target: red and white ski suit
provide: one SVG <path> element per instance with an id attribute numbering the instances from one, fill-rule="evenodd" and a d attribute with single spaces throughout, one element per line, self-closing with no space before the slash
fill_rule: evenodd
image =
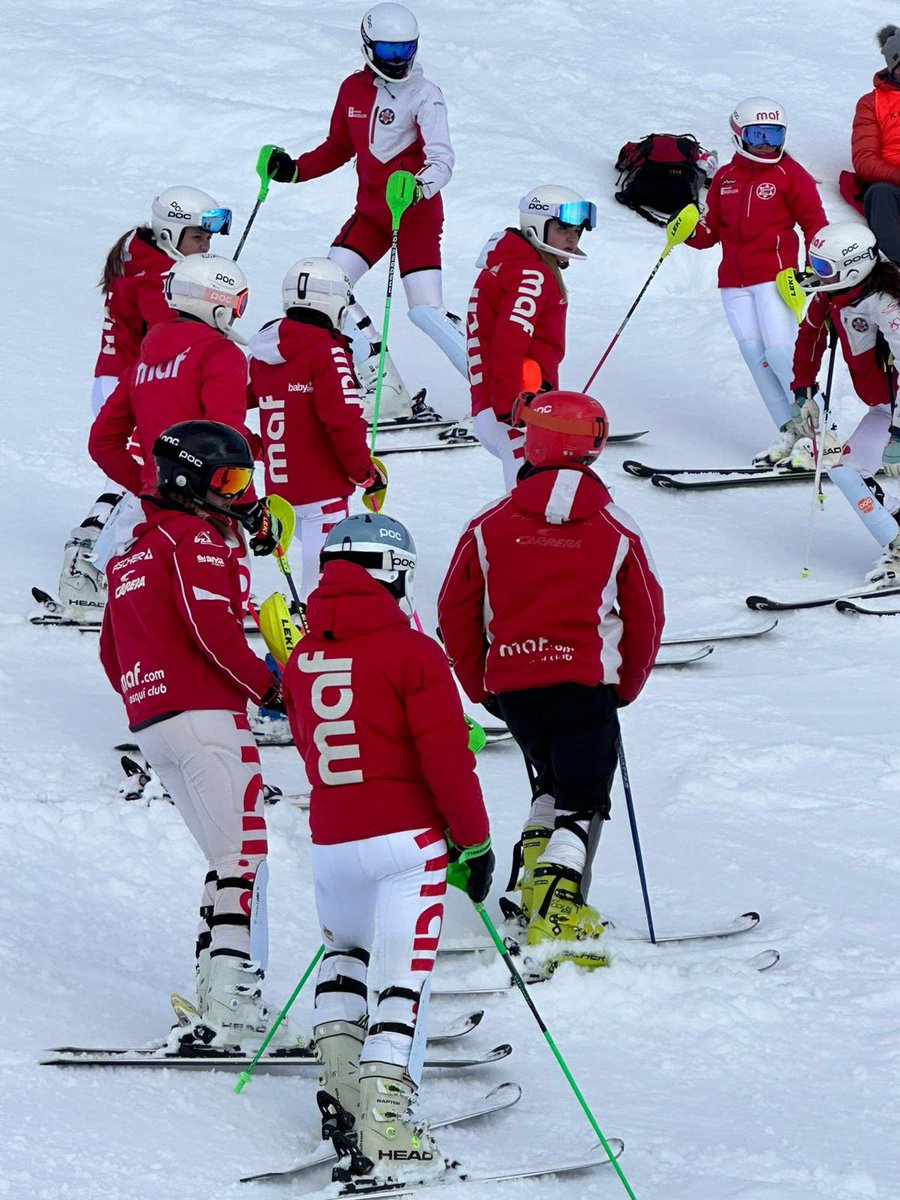
<path id="1" fill-rule="evenodd" d="M 327 137 L 318 147 L 297 157 L 298 183 L 328 174 L 355 157 L 358 182 L 356 208 L 333 242 L 351 250 L 373 266 L 391 246 L 391 219 L 385 196 L 386 181 L 395 170 L 412 172 L 421 185 L 425 198 L 406 211 L 399 228 L 398 257 L 401 276 L 416 271 L 441 268 L 440 239 L 444 213 L 439 191 L 451 178 L 454 162 L 444 98 L 439 88 L 416 65 L 407 79 L 400 82 L 384 80 L 366 67 L 346 78 L 339 88 Z"/>
<path id="2" fill-rule="evenodd" d="M 439 596 L 438 615 L 445 646 L 462 687 L 472 702 L 481 702 L 492 694 L 570 682 L 591 686 L 603 683 L 614 686 L 621 703 L 633 702 L 645 684 L 659 648 L 664 621 L 663 596 L 649 552 L 633 519 L 614 504 L 603 482 L 588 469 L 541 469 L 518 481 L 510 494 L 471 520 L 456 549 Z"/>
<path id="3" fill-rule="evenodd" d="M 273 675 L 248 646 L 241 626 L 249 585 L 244 539 L 236 531 L 185 512 L 161 508 L 148 499 L 145 518 L 127 552 L 108 563 L 109 596 L 100 637 L 100 658 L 110 683 L 124 701 L 130 728 L 136 731 L 141 750 L 162 781 L 207 860 L 197 950 L 243 957 L 251 955 L 251 925 L 255 925 L 253 954 L 266 955 L 264 923 L 252 922 L 251 902 L 254 890 L 263 891 L 266 875 L 256 876 L 266 857 L 267 844 L 258 751 L 246 717 L 246 698 L 260 699 L 273 684 Z"/>
<path id="4" fill-rule="evenodd" d="M 149 233 L 135 229 L 124 248 L 124 274 L 112 280 L 106 298 L 101 346 L 94 372 L 95 378 L 107 376 L 119 377 L 137 361 L 144 336 L 154 325 L 174 320 L 178 314 L 165 301 L 162 279 L 174 265 L 172 258 L 158 248 Z"/>
<path id="5" fill-rule="evenodd" d="M 429 638 L 413 630 L 393 597 L 360 566 L 338 560 L 327 565 L 307 609 L 310 632 L 293 653 L 284 671 L 284 686 L 292 732 L 311 784 L 310 820 L 317 907 L 326 949 L 316 992 L 315 1027 L 333 1020 L 358 1021 L 366 1012 L 366 991 L 376 996 L 361 1060 L 389 1062 L 405 1067 L 415 1082 L 421 1070 L 429 983 L 442 927 L 447 861 L 445 829 L 458 845 L 480 844 L 488 837 L 488 824 L 458 694 L 443 650 Z"/>

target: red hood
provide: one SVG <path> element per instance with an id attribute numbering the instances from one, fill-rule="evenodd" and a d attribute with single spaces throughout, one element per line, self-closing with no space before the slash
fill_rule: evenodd
<path id="1" fill-rule="evenodd" d="M 514 263 L 518 260 L 528 265 L 534 265 L 535 260 L 543 263 L 540 253 L 520 232 L 514 229 L 508 229 L 486 256 L 486 267 L 490 269 L 500 264 Z"/>
<path id="2" fill-rule="evenodd" d="M 308 600 L 307 617 L 311 635 L 338 641 L 363 636 L 386 628 L 409 625 L 409 620 L 383 586 L 359 565 L 341 560 L 326 564 L 319 585 L 313 592 Z"/>
<path id="3" fill-rule="evenodd" d="M 520 512 L 551 524 L 562 524 L 589 518 L 612 502 L 610 494 L 601 480 L 587 467 L 575 468 L 552 468 L 540 470 L 517 482 L 511 494 L 512 502 Z"/>
<path id="4" fill-rule="evenodd" d="M 126 255 L 124 263 L 124 276 L 133 277 L 144 273 L 153 274 L 162 274 L 167 272 L 174 264 L 173 260 L 155 245 L 147 242 L 135 230 L 126 246 Z"/>
<path id="5" fill-rule="evenodd" d="M 350 345 L 341 334 L 333 330 L 308 323 L 285 318 L 266 325 L 250 339 L 248 350 L 251 357 L 271 365 L 279 365 L 305 352 L 318 342 L 325 341 L 330 345 L 335 344 L 347 349 Z"/>
<path id="6" fill-rule="evenodd" d="M 196 344 L 214 339 L 228 340 L 223 333 L 201 322 L 179 317 L 174 320 L 154 325 L 145 336 L 141 345 L 141 360 L 149 365 L 157 365 L 169 361 L 179 353 Z"/>

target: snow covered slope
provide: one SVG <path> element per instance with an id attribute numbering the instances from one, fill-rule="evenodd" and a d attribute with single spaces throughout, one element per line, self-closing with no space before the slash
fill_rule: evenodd
<path id="1" fill-rule="evenodd" d="M 315 1143 L 314 1078 L 260 1078 L 238 1099 L 222 1074 L 66 1073 L 36 1066 L 42 1048 L 63 1044 L 139 1044 L 166 1029 L 169 990 L 190 990 L 192 926 L 202 869 L 195 846 L 169 806 L 131 807 L 118 800 L 115 744 L 127 734 L 120 705 L 103 681 L 92 636 L 26 625 L 30 585 L 54 587 L 64 538 L 96 493 L 98 478 L 84 451 L 101 307 L 95 284 L 107 248 L 165 185 L 193 182 L 235 208 L 240 231 L 256 195 L 255 154 L 264 141 L 305 150 L 324 133 L 338 81 L 356 65 L 361 0 L 136 5 L 115 0 L 6 0 L 0 107 L 5 280 L 2 571 L 0 578 L 0 843 L 4 847 L 0 1195 L 17 1200 L 148 1200 L 284 1194 L 236 1184 L 239 1174 L 287 1163 Z M 788 615 L 767 639 L 724 645 L 696 669 L 657 673 L 623 725 L 658 930 L 686 928 L 760 908 L 762 927 L 738 942 L 666 950 L 623 944 L 613 970 L 585 977 L 567 969 L 534 994 L 605 1130 L 627 1141 L 623 1166 L 640 1200 L 888 1200 L 896 1196 L 897 928 L 900 830 L 896 668 L 900 618 L 852 620 L 828 611 Z M 573 266 L 566 385 L 582 384 L 659 255 L 660 232 L 612 201 L 614 156 L 622 142 L 653 130 L 689 130 L 727 156 L 727 112 L 745 94 L 772 94 L 789 106 L 789 150 L 818 177 L 830 216 L 846 216 L 834 183 L 848 161 L 852 107 L 880 65 L 873 33 L 892 13 L 871 0 L 733 4 L 567 0 L 420 0 L 421 62 L 447 93 L 459 167 L 446 195 L 446 299 L 461 312 L 485 236 L 514 219 L 518 197 L 535 182 L 564 181 L 600 202 L 601 227 L 585 240 L 589 261 Z M 652 430 L 641 446 L 607 450 L 602 473 L 645 530 L 663 575 L 672 625 L 697 627 L 741 617 L 747 592 L 828 587 L 862 578 L 875 547 L 838 496 L 818 521 L 811 583 L 798 581 L 811 497 L 805 487 L 705 495 L 666 494 L 620 472 L 620 460 L 741 462 L 770 439 L 768 421 L 725 325 L 715 288 L 716 255 L 680 249 L 666 262 L 595 386 L 617 426 Z M 525 1085 L 523 1101 L 488 1128 L 447 1131 L 446 1151 L 480 1168 L 566 1146 L 585 1149 L 593 1136 L 517 995 L 492 1000 L 475 1044 L 515 1043 L 510 1062 L 475 1075 L 428 1078 L 424 1106 L 435 1113 L 507 1077 Z M 418 604 L 426 626 L 459 527 L 501 489 L 499 465 L 477 449 L 392 461 L 392 511 L 411 526 L 420 549 Z M 355 183 L 350 169 L 294 189 L 273 187 L 241 259 L 252 283 L 247 331 L 277 313 L 283 270 L 302 254 L 323 252 L 349 211 Z M 304 814 L 283 805 L 271 814 L 271 996 L 286 996 L 317 945 Z M 619 792 L 598 854 L 592 899 L 623 926 L 640 930 L 643 911 Z M 424 337 L 407 323 L 402 298 L 394 307 L 393 351 L 403 373 L 444 411 L 463 412 L 466 389 Z M 491 749 L 479 763 L 502 861 L 526 810 L 526 780 L 514 747 Z M 560 1183 L 541 1181 L 529 1195 L 624 1196 L 610 1170 Z M 292 749 L 264 753 L 269 780 L 292 789 L 303 775 Z M 782 964 L 761 976 L 746 961 L 768 945 L 782 950 Z M 358 289 L 372 313 L 380 312 L 384 267 Z M 836 374 L 841 419 L 856 414 L 842 366 Z M 450 931 L 475 930 L 472 916 L 455 901 Z M 469 1006 L 439 1001 L 437 1018 Z M 308 1024 L 308 993 L 294 1019 Z"/>

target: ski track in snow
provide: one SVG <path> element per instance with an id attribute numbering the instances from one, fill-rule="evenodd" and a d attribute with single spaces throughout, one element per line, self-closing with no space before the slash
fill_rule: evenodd
<path id="1" fill-rule="evenodd" d="M 253 164 L 263 141 L 307 150 L 324 134 L 339 79 L 356 67 L 361 0 L 139 6 L 106 0 L 10 0 L 0 120 L 7 170 L 0 179 L 10 303 L 4 316 L 6 512 L 0 602 L 0 675 L 6 700 L 0 735 L 0 840 L 8 861 L 0 925 L 3 1000 L 0 1195 L 16 1200 L 148 1200 L 309 1194 L 235 1183 L 240 1174 L 284 1166 L 316 1145 L 315 1073 L 257 1078 L 239 1099 L 225 1073 L 80 1072 L 37 1067 L 42 1049 L 58 1044 L 140 1044 L 167 1028 L 169 990 L 191 991 L 193 918 L 203 871 L 196 849 L 171 806 L 122 803 L 115 743 L 128 737 L 121 710 L 96 661 L 96 637 L 25 624 L 31 584 L 54 588 L 64 539 L 101 488 L 85 450 L 101 305 L 94 287 L 107 248 L 167 184 L 194 182 L 234 208 L 238 236 L 257 192 Z M 607 1134 L 627 1141 L 622 1166 L 641 1200 L 891 1200 L 896 1195 L 897 925 L 900 873 L 895 665 L 900 619 L 850 619 L 828 610 L 782 615 L 778 629 L 758 641 L 723 644 L 699 667 L 657 673 L 622 723 L 658 932 L 712 926 L 753 907 L 763 914 L 758 930 L 732 941 L 660 949 L 610 936 L 615 967 L 589 977 L 566 967 L 533 995 Z M 590 258 L 570 269 L 571 311 L 563 384 L 581 386 L 658 257 L 661 233 L 612 201 L 618 146 L 651 130 L 689 130 L 728 158 L 727 113 L 742 95 L 771 94 L 789 103 L 789 150 L 817 176 L 831 218 L 848 215 L 836 194 L 837 171 L 848 165 L 852 108 L 880 64 L 872 39 L 886 11 L 870 0 L 761 7 L 750 2 L 595 6 L 584 0 L 418 2 L 423 66 L 446 91 L 458 163 L 445 197 L 445 293 L 449 308 L 463 312 L 483 240 L 514 218 L 517 198 L 536 182 L 565 181 L 598 201 L 601 227 L 584 240 Z M 784 595 L 859 581 L 877 551 L 844 502 L 832 494 L 817 521 L 810 583 L 798 579 L 811 505 L 808 487 L 700 495 L 666 494 L 620 472 L 623 458 L 691 464 L 744 461 L 772 437 L 765 414 L 724 322 L 715 288 L 716 254 L 677 250 L 664 265 L 596 383 L 615 428 L 650 428 L 643 442 L 606 450 L 601 472 L 644 529 L 661 572 L 673 627 L 739 620 L 750 591 Z M 466 1047 L 514 1043 L 512 1058 L 483 1071 L 426 1076 L 423 1109 L 439 1113 L 507 1078 L 524 1084 L 522 1102 L 485 1125 L 446 1131 L 445 1151 L 478 1169 L 593 1143 L 593 1136 L 521 1000 L 515 992 L 484 1000 L 488 1016 Z M 501 490 L 499 465 L 477 449 L 446 456 L 392 458 L 391 511 L 409 523 L 420 548 L 416 598 L 426 628 L 458 530 Z M 277 313 L 282 273 L 300 255 L 323 252 L 351 209 L 355 181 L 349 168 L 294 189 L 273 186 L 241 258 L 252 284 L 245 334 Z M 305 814 L 284 804 L 270 810 L 270 1000 L 285 998 L 317 945 Z M 593 902 L 616 919 L 619 934 L 642 932 L 643 914 L 621 791 L 595 864 Z M 434 347 L 408 323 L 399 286 L 390 339 L 400 370 L 450 416 L 464 412 L 467 391 Z M 495 895 L 526 806 L 526 780 L 514 745 L 498 745 L 479 759 L 500 860 Z M 542 1179 L 528 1194 L 595 1198 L 625 1195 L 609 1169 L 558 1183 Z M 293 749 L 263 750 L 266 778 L 290 792 L 302 788 L 303 770 Z M 446 928 L 453 937 L 479 932 L 463 900 L 453 895 Z M 843 428 L 860 416 L 839 363 L 835 405 Z M 386 279 L 383 264 L 357 291 L 377 320 Z M 503 980 L 501 963 L 455 964 L 457 980 Z M 762 975 L 747 960 L 773 945 L 783 961 Z M 263 563 L 253 588 L 264 595 L 280 585 L 274 566 Z M 438 1020 L 482 1004 L 435 1000 Z M 309 1028 L 309 987 L 292 1016 L 297 1030 Z M 511 1183 L 493 1188 L 497 1200 L 526 1194 Z"/>

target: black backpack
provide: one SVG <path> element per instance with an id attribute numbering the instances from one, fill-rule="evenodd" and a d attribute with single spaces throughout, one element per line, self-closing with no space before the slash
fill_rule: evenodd
<path id="1" fill-rule="evenodd" d="M 656 225 L 664 226 L 671 217 L 689 203 L 698 203 L 701 186 L 708 180 L 698 160 L 704 152 L 694 135 L 650 133 L 637 142 L 629 142 L 621 148 L 615 165 L 619 175 L 615 199 L 634 210 Z"/>

